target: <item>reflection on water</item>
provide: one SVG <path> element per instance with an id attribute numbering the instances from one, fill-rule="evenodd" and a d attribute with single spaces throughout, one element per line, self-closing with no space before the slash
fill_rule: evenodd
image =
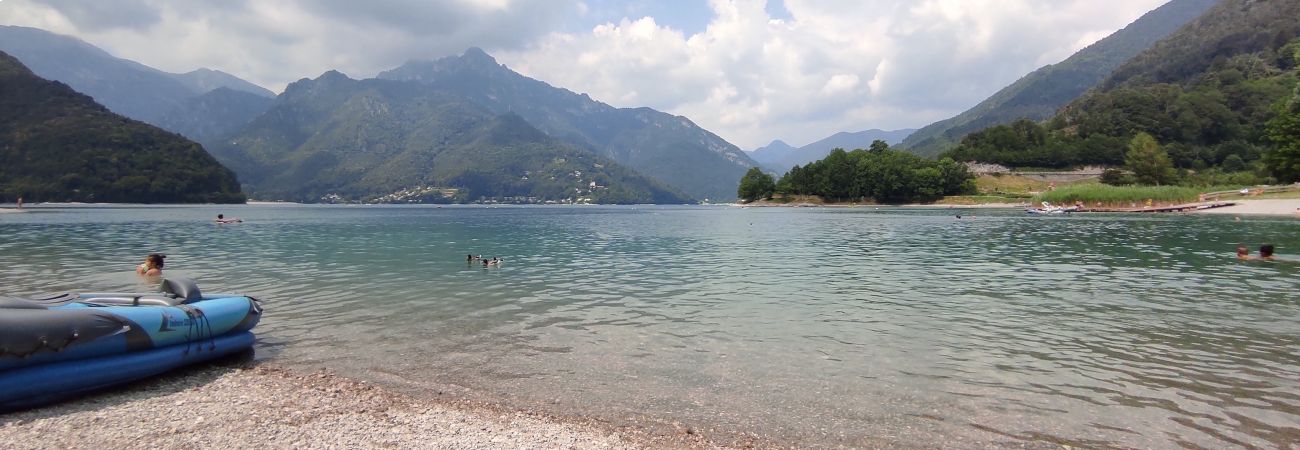
<path id="1" fill-rule="evenodd" d="M 239 207 L 76 207 L 0 216 L 0 295 L 51 291 L 141 289 L 132 267 L 148 251 L 167 252 L 168 273 L 198 277 L 206 291 L 239 291 L 265 299 L 268 313 L 259 328 L 261 357 L 294 366 L 326 367 L 419 390 L 458 386 L 508 402 L 617 420 L 641 419 L 768 435 L 809 445 L 1052 445 L 1148 447 L 1287 447 L 1300 437 L 1300 265 L 1239 263 L 1231 255 L 1236 244 L 1277 243 L 1282 253 L 1300 254 L 1300 222 L 1290 219 L 1229 219 L 1187 216 L 1024 217 L 1020 214 L 963 211 L 960 221 L 949 211 L 643 207 L 495 208 L 243 206 Z M 500 268 L 465 263 L 466 253 L 506 259 Z M 244 218 L 242 225 L 211 224 L 217 212 Z"/>

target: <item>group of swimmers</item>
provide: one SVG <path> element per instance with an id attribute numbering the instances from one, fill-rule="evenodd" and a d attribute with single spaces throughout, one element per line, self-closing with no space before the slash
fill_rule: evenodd
<path id="1" fill-rule="evenodd" d="M 1276 260 L 1274 253 L 1275 247 L 1271 244 L 1260 245 L 1258 257 L 1252 257 L 1250 254 L 1250 250 L 1244 245 L 1239 245 L 1237 248 L 1237 256 L 1239 260 L 1257 260 L 1272 261 Z"/>
<path id="2" fill-rule="evenodd" d="M 481 255 L 476 256 L 471 254 L 467 255 L 467 264 L 472 264 L 476 261 L 480 261 L 484 267 L 494 266 L 498 266 L 504 261 L 498 257 L 494 257 L 490 259 L 486 259 Z"/>

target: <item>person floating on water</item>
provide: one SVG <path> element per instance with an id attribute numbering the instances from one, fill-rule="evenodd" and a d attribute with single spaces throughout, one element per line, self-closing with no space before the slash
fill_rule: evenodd
<path id="1" fill-rule="evenodd" d="M 165 264 L 164 260 L 166 256 L 161 253 L 149 253 L 146 257 L 144 262 L 140 264 L 136 267 L 136 273 L 142 276 L 153 277 L 161 276 Z"/>
<path id="2" fill-rule="evenodd" d="M 219 224 L 238 223 L 242 222 L 242 220 L 237 218 L 225 218 L 223 214 L 218 214 L 215 221 Z"/>
<path id="3" fill-rule="evenodd" d="M 1240 260 L 1251 260 L 1250 252 L 1249 248 L 1244 245 L 1239 245 L 1236 250 L 1237 258 Z"/>

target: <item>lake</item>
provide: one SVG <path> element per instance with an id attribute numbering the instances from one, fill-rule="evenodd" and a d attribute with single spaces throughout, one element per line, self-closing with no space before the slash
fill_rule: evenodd
<path id="1" fill-rule="evenodd" d="M 167 274 L 195 277 L 206 292 L 240 292 L 263 299 L 267 313 L 258 328 L 258 359 L 306 370 L 324 368 L 421 395 L 469 396 L 555 414 L 584 416 L 619 424 L 652 424 L 667 429 L 691 427 L 723 440 L 752 435 L 805 446 L 1111 446 L 1157 448 L 1288 447 L 1300 441 L 1300 264 L 1239 262 L 1232 256 L 1236 244 L 1276 243 L 1281 255 L 1300 256 L 1300 221 L 1290 218 L 1248 218 L 1166 215 L 1034 217 L 1013 211 L 887 208 L 758 208 L 639 206 L 495 207 L 247 205 L 243 206 L 39 206 L 24 214 L 0 214 L 0 295 L 150 289 L 131 270 L 149 251 L 167 252 Z M 505 259 L 498 268 L 466 263 L 467 253 Z M 217 213 L 245 219 L 240 225 L 212 224 Z"/>

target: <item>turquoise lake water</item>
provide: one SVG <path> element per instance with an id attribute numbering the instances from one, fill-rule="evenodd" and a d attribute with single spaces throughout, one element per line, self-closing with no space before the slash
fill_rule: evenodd
<path id="1" fill-rule="evenodd" d="M 699 207 L 416 207 L 271 205 L 171 207 L 41 206 L 23 214 L 0 214 L 0 295 L 148 289 L 131 270 L 148 251 L 167 252 L 167 274 L 193 276 L 207 292 L 240 292 L 264 299 L 267 314 L 258 328 L 258 359 L 305 369 L 325 368 L 420 394 L 466 395 L 544 411 L 625 423 L 682 424 L 723 439 L 751 434 L 807 446 L 1105 446 L 1153 448 L 1285 448 L 1300 443 L 1300 264 L 1236 262 L 1235 245 L 1277 244 L 1281 255 L 1300 256 L 1300 219 L 1168 215 L 1032 217 L 1014 211 Z M 506 259 L 499 268 L 465 264 L 467 253 Z M 246 220 L 233 226 L 210 223 L 218 212 Z"/>

